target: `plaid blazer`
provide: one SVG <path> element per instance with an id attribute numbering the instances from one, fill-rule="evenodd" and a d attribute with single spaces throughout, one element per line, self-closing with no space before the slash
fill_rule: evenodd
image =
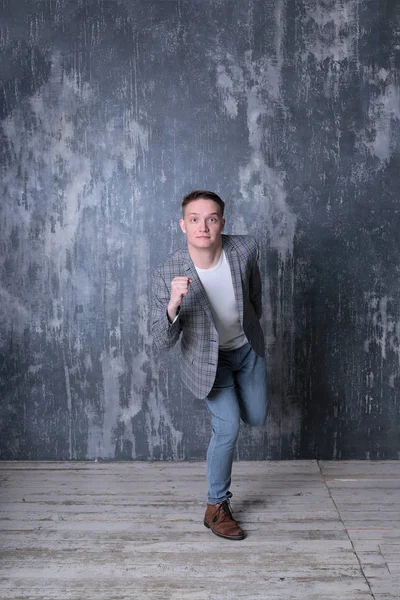
<path id="1" fill-rule="evenodd" d="M 204 398 L 209 394 L 215 379 L 218 361 L 219 338 L 208 299 L 187 249 L 181 249 L 176 251 L 155 269 L 153 276 L 152 332 L 155 343 L 159 349 L 171 349 L 181 337 L 180 349 L 181 353 L 180 370 L 183 384 L 198 398 Z M 264 336 L 259 321 L 262 312 L 261 299 L 261 281 L 258 266 L 258 244 L 252 236 L 234 235 L 222 235 L 222 243 L 230 268 L 241 323 L 248 341 L 257 354 L 265 356 Z M 176 321 L 171 325 L 167 315 L 167 307 L 170 297 L 172 279 L 177 276 L 186 276 L 192 279 L 187 296 L 183 298 Z"/>

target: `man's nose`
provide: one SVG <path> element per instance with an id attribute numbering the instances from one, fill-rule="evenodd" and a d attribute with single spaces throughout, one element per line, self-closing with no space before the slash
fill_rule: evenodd
<path id="1" fill-rule="evenodd" d="M 208 231 L 208 225 L 206 221 L 204 219 L 203 223 L 202 221 L 200 227 L 201 231 Z"/>

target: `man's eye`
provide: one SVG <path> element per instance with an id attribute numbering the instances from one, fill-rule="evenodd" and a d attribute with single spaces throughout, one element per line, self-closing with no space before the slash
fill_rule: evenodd
<path id="1" fill-rule="evenodd" d="M 198 220 L 196 218 L 192 218 L 191 221 L 191 222 L 195 222 Z"/>

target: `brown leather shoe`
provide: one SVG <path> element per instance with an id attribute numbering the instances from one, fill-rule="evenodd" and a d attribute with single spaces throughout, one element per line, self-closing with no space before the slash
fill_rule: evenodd
<path id="1" fill-rule="evenodd" d="M 213 505 L 207 504 L 207 507 L 204 519 L 204 525 L 212 531 L 215 535 L 232 540 L 240 540 L 244 539 L 245 535 L 242 529 L 234 519 L 228 502 L 229 501 L 225 500 L 223 502 Z"/>

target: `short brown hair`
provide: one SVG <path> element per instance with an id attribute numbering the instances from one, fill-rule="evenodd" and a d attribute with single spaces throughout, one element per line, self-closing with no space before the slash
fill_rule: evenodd
<path id="1" fill-rule="evenodd" d="M 220 208 L 221 216 L 223 218 L 225 204 L 223 200 L 215 193 L 210 191 L 202 190 L 194 190 L 188 194 L 183 198 L 182 205 L 182 213 L 184 217 L 185 207 L 191 202 L 195 200 L 202 199 L 208 199 L 212 200 L 218 204 Z"/>

